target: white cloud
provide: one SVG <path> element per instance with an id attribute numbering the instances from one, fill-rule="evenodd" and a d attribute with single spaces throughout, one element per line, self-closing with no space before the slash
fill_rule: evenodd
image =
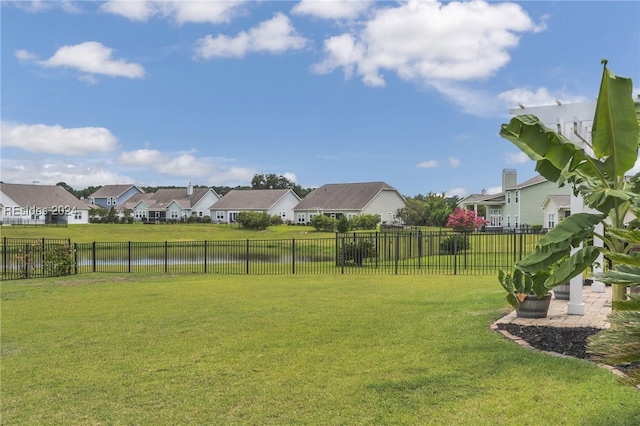
<path id="1" fill-rule="evenodd" d="M 490 195 L 493 195 L 498 194 L 502 192 L 502 187 L 500 186 L 493 186 L 495 187 L 490 187 L 486 189 L 486 193 Z"/>
<path id="2" fill-rule="evenodd" d="M 30 184 L 37 180 L 40 184 L 53 185 L 63 181 L 75 189 L 80 189 L 88 187 L 114 183 L 133 182 L 132 178 L 114 171 L 107 165 L 102 163 L 98 164 L 82 165 L 70 162 L 51 160 L 41 160 L 37 161 L 1 159 L 2 176 L 3 182 Z"/>
<path id="3" fill-rule="evenodd" d="M 80 13 L 82 10 L 77 3 L 67 0 L 58 1 L 42 0 L 34 0 L 30 1 L 19 1 L 13 2 L 17 7 L 30 13 L 37 13 L 47 11 L 55 8 L 59 8 L 69 13 Z"/>
<path id="4" fill-rule="evenodd" d="M 264 51 L 274 53 L 279 53 L 289 50 L 302 49 L 308 41 L 297 34 L 288 17 L 281 13 L 277 13 L 270 20 L 264 21 L 247 32 L 243 31 L 234 37 L 219 35 L 215 37 L 208 35 L 198 40 L 195 47 L 196 57 L 207 59 L 215 57 L 244 57 L 247 53 Z"/>
<path id="5" fill-rule="evenodd" d="M 434 168 L 438 167 L 438 163 L 434 160 L 428 160 L 430 161 L 425 161 L 420 163 L 415 167 L 420 168 L 426 168 L 431 169 L 429 168 Z"/>
<path id="6" fill-rule="evenodd" d="M 43 124 L 26 125 L 1 122 L 1 138 L 3 147 L 16 147 L 29 152 L 40 153 L 48 153 L 64 155 L 85 155 L 93 153 L 106 153 L 116 149 L 118 140 L 108 129 L 99 127 L 64 128 L 59 125 L 50 126 Z"/>
<path id="7" fill-rule="evenodd" d="M 457 188 L 452 188 L 445 192 L 447 197 L 451 197 L 456 196 L 462 198 L 466 197 L 469 193 L 465 188 L 459 187 L 455 187 Z"/>
<path id="8" fill-rule="evenodd" d="M 357 17 L 371 6 L 373 0 L 302 0 L 291 9 L 293 14 L 307 15 L 323 19 L 352 19 Z"/>
<path id="9" fill-rule="evenodd" d="M 294 173 L 288 172 L 286 172 L 281 175 L 290 181 L 296 183 L 297 183 L 297 177 Z"/>
<path id="10" fill-rule="evenodd" d="M 461 163 L 459 159 L 454 157 L 450 157 L 448 161 L 450 166 L 456 168 L 454 167 L 459 167 Z"/>
<path id="11" fill-rule="evenodd" d="M 131 20 L 144 22 L 154 17 L 166 18 L 181 25 L 187 23 L 211 23 L 216 24 L 230 22 L 238 12 L 238 8 L 247 1 L 242 0 L 234 1 L 230 0 L 220 1 L 169 1 L 118 0 L 105 2 L 100 9 L 105 12 L 122 16 Z"/>
<path id="12" fill-rule="evenodd" d="M 584 96 L 578 96 L 570 94 L 563 90 L 558 91 L 554 93 L 550 92 L 547 88 L 539 88 L 534 91 L 524 88 L 517 88 L 500 93 L 498 97 L 504 104 L 508 108 L 514 108 L 521 104 L 527 107 L 551 105 L 555 105 L 557 100 L 563 103 L 575 103 L 587 100 Z"/>
<path id="13" fill-rule="evenodd" d="M 523 152 L 518 152 L 516 153 L 506 153 L 505 156 L 505 160 L 508 165 L 515 165 L 524 164 L 530 161 L 531 161 L 527 155 Z"/>
<path id="14" fill-rule="evenodd" d="M 518 46 L 520 33 L 540 30 L 520 6 L 513 3 L 488 3 L 483 1 L 442 3 L 410 0 L 395 7 L 379 8 L 360 32 L 347 33 L 327 39 L 324 45 L 325 58 L 312 69 L 319 73 L 327 73 L 341 67 L 348 79 L 355 70 L 366 85 L 384 87 L 385 81 L 380 71 L 391 70 L 404 80 L 415 81 L 428 84 L 437 80 L 458 81 L 490 77 L 510 60 L 509 50 Z"/>
<path id="15" fill-rule="evenodd" d="M 40 65 L 53 68 L 58 67 L 63 67 L 75 69 L 92 74 L 99 74 L 113 76 L 132 78 L 140 78 L 145 76 L 145 70 L 141 65 L 128 62 L 122 59 L 112 59 L 113 49 L 107 47 L 98 42 L 91 41 L 73 45 L 67 45 L 60 48 L 56 52 L 51 58 L 39 62 Z"/>
<path id="16" fill-rule="evenodd" d="M 20 49 L 15 51 L 15 56 L 19 61 L 24 62 L 32 61 L 32 60 L 36 59 L 36 56 L 32 53 L 22 49 Z"/>
<path id="17" fill-rule="evenodd" d="M 163 153 L 157 150 L 147 148 L 121 153 L 118 158 L 117 162 L 122 165 L 140 169 L 149 169 L 166 176 L 175 176 L 189 178 L 199 178 L 212 185 L 221 185 L 244 182 L 250 182 L 253 176 L 258 172 L 254 169 L 229 166 L 229 160 L 215 157 L 202 157 L 185 153 Z"/>

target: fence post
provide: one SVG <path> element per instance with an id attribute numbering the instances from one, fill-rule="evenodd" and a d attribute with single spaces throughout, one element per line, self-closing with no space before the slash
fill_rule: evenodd
<path id="1" fill-rule="evenodd" d="M 164 250 L 164 272 L 167 273 L 168 271 L 168 243 L 169 242 L 165 241 Z"/>
<path id="2" fill-rule="evenodd" d="M 78 272 L 78 258 L 77 247 L 77 243 L 73 243 L 74 262 L 74 272 L 77 276 Z"/>
<path id="3" fill-rule="evenodd" d="M 456 234 L 451 234 L 453 237 L 453 247 L 454 265 L 454 275 L 457 275 L 457 241 L 458 239 Z"/>
<path id="4" fill-rule="evenodd" d="M 128 241 L 128 273 L 131 273 L 131 241 Z"/>
<path id="5" fill-rule="evenodd" d="M 46 248 L 45 244 L 45 240 L 44 236 L 41 240 L 42 247 L 41 260 L 42 275 L 45 276 L 45 252 Z"/>
<path id="6" fill-rule="evenodd" d="M 245 271 L 248 276 L 249 273 L 249 264 L 250 246 L 250 242 L 248 238 L 246 241 L 246 268 L 245 266 L 246 271 Z"/>
<path id="7" fill-rule="evenodd" d="M 418 269 L 421 269 L 421 260 L 423 253 L 423 246 L 422 248 L 423 238 L 422 232 L 419 228 L 418 233 L 417 245 L 418 257 Z"/>
<path id="8" fill-rule="evenodd" d="M 523 252 L 523 233 L 520 233 L 519 236 L 519 260 L 523 259 L 522 258 Z"/>
<path id="9" fill-rule="evenodd" d="M 292 256 L 292 274 L 295 274 L 295 238 L 293 238 L 292 241 L 292 250 L 291 248 Z"/>
<path id="10" fill-rule="evenodd" d="M 399 233 L 396 233 L 395 238 L 395 255 L 394 253 L 395 261 L 395 275 L 399 274 L 398 273 L 399 252 L 399 246 L 400 248 L 399 239 Z"/>
<path id="11" fill-rule="evenodd" d="M 207 248 L 207 240 L 204 240 L 203 250 L 204 252 L 204 273 L 207 273 L 207 255 L 208 257 Z"/>
<path id="12" fill-rule="evenodd" d="M 7 237 L 3 237 L 3 266 L 2 271 L 3 275 L 7 273 Z"/>
<path id="13" fill-rule="evenodd" d="M 24 274 L 25 278 L 29 278 L 28 266 L 29 262 L 29 244 L 25 244 L 25 248 L 24 265 L 25 271 L 24 269 Z"/>
<path id="14" fill-rule="evenodd" d="M 344 274 L 345 254 L 345 238 L 344 235 L 341 239 L 341 247 L 340 256 L 341 270 L 341 274 Z"/>
<path id="15" fill-rule="evenodd" d="M 96 273 L 96 243 L 95 240 L 92 244 L 92 272 Z"/>

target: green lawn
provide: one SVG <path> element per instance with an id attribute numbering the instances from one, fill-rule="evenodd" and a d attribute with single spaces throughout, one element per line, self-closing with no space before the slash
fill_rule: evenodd
<path id="1" fill-rule="evenodd" d="M 293 226 L 283 225 L 270 227 L 261 231 L 243 229 L 235 225 L 201 224 L 161 224 L 145 225 L 139 223 L 124 225 L 104 224 L 71 225 L 67 227 L 21 226 L 4 226 L 0 229 L 3 237 L 12 238 L 53 238 L 70 239 L 76 243 L 87 243 L 96 241 L 113 242 L 139 241 L 150 242 L 174 241 L 233 240 L 245 239 L 256 240 L 260 239 L 325 238 L 335 237 L 335 233 L 319 232 L 310 226 Z"/>
<path id="2" fill-rule="evenodd" d="M 2 424 L 99 424 L 334 425 L 409 424 L 465 425 L 640 425 L 640 393 L 607 371 L 586 361 L 560 358 L 528 351 L 490 330 L 489 325 L 508 309 L 495 276 L 254 276 L 198 275 L 168 276 L 93 274 L 60 278 L 2 282 L 1 378 Z"/>

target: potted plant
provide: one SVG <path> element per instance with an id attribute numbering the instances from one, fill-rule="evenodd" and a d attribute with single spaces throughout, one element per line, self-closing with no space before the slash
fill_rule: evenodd
<path id="1" fill-rule="evenodd" d="M 548 289 L 544 286 L 544 281 L 539 279 L 535 279 L 530 275 L 518 269 L 515 269 L 512 276 L 501 270 L 499 273 L 499 280 L 503 287 L 507 293 L 506 299 L 516 310 L 516 315 L 521 318 L 546 318 L 551 300 L 551 294 Z"/>

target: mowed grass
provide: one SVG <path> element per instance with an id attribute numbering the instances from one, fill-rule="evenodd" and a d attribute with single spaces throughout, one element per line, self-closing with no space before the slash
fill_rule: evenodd
<path id="1" fill-rule="evenodd" d="M 97 224 L 71 225 L 67 227 L 21 226 L 5 226 L 1 228 L 2 237 L 13 238 L 41 238 L 70 239 L 73 243 L 106 242 L 128 242 L 199 241 L 207 240 L 215 241 L 241 240 L 245 239 L 256 240 L 330 238 L 335 237 L 335 233 L 316 231 L 312 226 L 282 225 L 269 227 L 265 230 L 256 230 L 244 229 L 236 225 L 202 224 L 161 224 L 145 225 L 141 223 L 132 224 Z"/>
<path id="2" fill-rule="evenodd" d="M 329 425 L 635 425 L 640 424 L 640 393 L 606 370 L 583 360 L 564 359 L 526 350 L 488 328 L 508 308 L 494 276 L 237 276 L 199 275 L 169 276 L 92 274 L 83 276 L 3 282 L 2 287 L 1 381 L 3 424 L 47 425 L 106 424 Z"/>

